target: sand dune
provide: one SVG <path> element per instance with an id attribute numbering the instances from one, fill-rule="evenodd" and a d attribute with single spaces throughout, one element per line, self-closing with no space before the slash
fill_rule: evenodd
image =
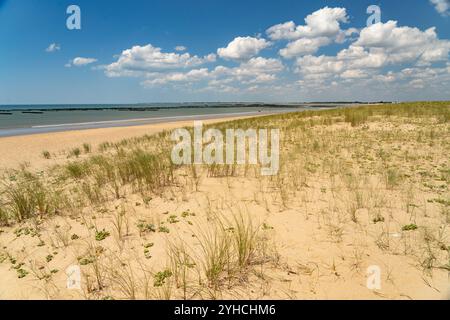
<path id="1" fill-rule="evenodd" d="M 0 139 L 1 161 L 4 172 L 0 216 L 0 299 L 368 299 L 448 299 L 450 262 L 450 203 L 449 192 L 450 170 L 450 108 L 448 103 L 418 103 L 287 114 L 222 122 L 207 121 L 214 128 L 279 128 L 281 132 L 281 168 L 278 176 L 261 176 L 259 165 L 208 165 L 174 166 L 168 156 L 173 145 L 168 134 L 155 134 L 192 123 L 187 122 L 138 127 L 101 129 Z M 67 270 L 74 267 L 80 268 L 80 289 L 67 287 Z M 30 166 L 19 167 L 26 161 Z"/>

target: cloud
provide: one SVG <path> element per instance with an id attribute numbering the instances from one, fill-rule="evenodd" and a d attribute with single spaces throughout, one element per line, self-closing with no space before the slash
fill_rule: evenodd
<path id="1" fill-rule="evenodd" d="M 45 51 L 49 53 L 55 52 L 61 50 L 61 46 L 60 45 L 56 43 L 53 43 L 51 44 L 47 47 Z"/>
<path id="2" fill-rule="evenodd" d="M 322 55 L 317 57 L 315 56 L 310 55 L 296 59 L 296 64 L 298 68 L 296 71 L 304 75 L 318 74 L 333 75 L 338 74 L 345 70 L 345 63 L 335 57 Z"/>
<path id="3" fill-rule="evenodd" d="M 333 8 L 325 7 L 309 15 L 305 19 L 305 25 L 301 26 L 296 26 L 294 22 L 291 21 L 270 27 L 266 32 L 271 40 L 295 40 L 304 37 L 310 38 L 325 37 L 337 37 L 341 32 L 340 23 L 344 23 L 349 22 L 345 8 Z"/>
<path id="4" fill-rule="evenodd" d="M 339 99 L 396 99 L 417 97 L 422 98 L 429 97 L 424 94 L 434 92 L 433 97 L 446 97 L 450 83 L 450 40 L 440 39 L 435 28 L 421 29 L 411 26 L 401 26 L 395 21 L 389 21 L 359 28 L 351 27 L 344 29 L 343 24 L 349 22 L 346 8 L 325 8 L 314 12 L 306 17 L 304 25 L 297 25 L 292 21 L 275 25 L 267 29 L 267 39 L 259 37 L 236 37 L 225 47 L 217 49 L 217 55 L 228 61 L 222 65 L 218 63 L 216 54 L 201 56 L 190 54 L 185 46 L 177 46 L 170 53 L 149 44 L 145 46 L 135 46 L 122 52 L 113 63 L 101 67 L 108 77 L 138 77 L 143 87 L 160 87 L 196 92 L 236 94 L 251 93 L 262 97 L 277 96 L 282 100 L 298 98 L 316 100 Z M 262 57 L 261 52 L 275 43 L 282 44 L 278 57 Z M 338 43 L 339 49 L 335 46 L 325 55 L 320 53 L 320 49 Z"/>
<path id="5" fill-rule="evenodd" d="M 434 5 L 437 12 L 444 16 L 448 16 L 450 11 L 450 0 L 430 0 L 430 2 Z"/>
<path id="6" fill-rule="evenodd" d="M 153 87 L 153 86 L 166 84 L 170 82 L 175 82 L 179 83 L 184 82 L 195 82 L 200 81 L 211 76 L 207 68 L 203 68 L 201 69 L 194 69 L 184 73 L 182 72 L 178 72 L 163 74 L 154 74 L 152 79 L 145 80 L 141 84 L 146 87 Z"/>
<path id="7" fill-rule="evenodd" d="M 73 66 L 77 67 L 81 67 L 84 66 L 97 62 L 97 59 L 93 58 L 76 57 L 64 66 L 69 67 Z"/>
<path id="8" fill-rule="evenodd" d="M 229 68 L 221 66 L 217 67 L 216 68 L 213 73 L 217 79 L 221 79 L 222 82 L 241 84 L 249 84 L 271 82 L 277 79 L 277 74 L 284 70 L 282 62 L 277 59 L 271 58 L 269 59 L 261 57 L 255 57 L 247 61 L 242 63 L 238 66 L 233 68 Z"/>
<path id="9" fill-rule="evenodd" d="M 230 85 L 246 85 L 271 82 L 277 80 L 277 74 L 284 70 L 284 65 L 280 60 L 275 58 L 251 57 L 254 53 L 258 52 L 269 43 L 263 39 L 249 38 L 236 38 L 227 49 L 235 49 L 240 55 L 231 55 L 235 59 L 240 58 L 239 66 L 233 67 L 227 67 L 219 65 L 212 69 L 197 67 L 203 64 L 216 61 L 216 55 L 211 54 L 201 58 L 186 53 L 182 54 L 176 53 L 164 53 L 161 49 L 148 45 L 144 47 L 136 46 L 122 52 L 117 61 L 103 68 L 107 76 L 112 77 L 134 76 L 144 78 L 141 84 L 145 87 L 153 87 L 171 85 L 179 87 L 203 82 L 210 89 L 216 89 L 222 92 L 236 92 L 237 88 Z M 245 39 L 242 43 L 240 39 Z M 235 46 L 238 41 L 239 45 Z"/>
<path id="10" fill-rule="evenodd" d="M 326 37 L 320 37 L 318 38 L 312 38 L 314 39 L 305 38 L 299 39 L 289 43 L 286 48 L 280 50 L 279 53 L 282 57 L 287 58 L 292 58 L 298 56 L 316 53 L 320 47 L 327 45 L 331 43 L 330 39 Z"/>
<path id="11" fill-rule="evenodd" d="M 377 48 L 384 51 L 388 57 L 388 63 L 400 63 L 417 61 L 417 63 L 426 65 L 434 62 L 447 60 L 450 49 L 450 41 L 446 40 L 438 40 L 435 27 L 422 31 L 417 28 L 405 27 L 398 27 L 396 21 L 389 21 L 385 23 L 378 23 L 363 29 L 360 34 L 359 38 L 353 45 L 369 48 Z"/>
<path id="12" fill-rule="evenodd" d="M 346 80 L 366 78 L 370 75 L 375 77 L 381 73 L 384 67 L 412 64 L 418 67 L 426 67 L 435 63 L 447 61 L 450 50 L 450 40 L 439 40 L 434 27 L 421 32 L 418 28 L 404 27 L 398 27 L 396 21 L 389 21 L 385 23 L 379 23 L 362 29 L 358 39 L 347 48 L 338 52 L 336 56 L 316 56 L 308 55 L 298 58 L 295 63 L 297 72 L 305 79 L 313 79 L 323 81 L 333 81 L 340 78 Z M 389 74 L 386 79 L 392 79 L 393 74 Z"/>
<path id="13" fill-rule="evenodd" d="M 347 70 L 341 74 L 341 78 L 346 79 L 358 79 L 365 78 L 369 75 L 367 73 L 362 70 L 358 69 L 350 69 L 352 70 Z"/>
<path id="14" fill-rule="evenodd" d="M 282 71 L 284 67 L 281 61 L 277 59 L 273 58 L 254 57 L 248 61 L 240 64 L 240 66 L 232 69 L 234 75 L 244 75 L 251 76 L 265 74 L 269 73 L 273 74 Z"/>
<path id="15" fill-rule="evenodd" d="M 164 71 L 164 70 L 187 69 L 196 67 L 209 62 L 213 62 L 217 59 L 215 54 L 210 54 L 204 57 L 193 56 L 188 53 L 181 54 L 172 52 L 168 53 L 162 52 L 162 49 L 149 44 L 145 46 L 134 46 L 130 49 L 124 50 L 119 57 L 117 61 L 105 67 L 106 75 L 110 77 L 131 76 L 144 76 L 148 73 Z"/>
<path id="16" fill-rule="evenodd" d="M 367 50 L 363 47 L 354 45 L 352 45 L 347 49 L 343 49 L 337 54 L 336 59 L 345 63 L 348 69 L 372 69 L 381 68 L 387 64 L 388 56 L 384 50 L 375 48 L 371 48 Z"/>
<path id="17" fill-rule="evenodd" d="M 259 54 L 260 51 L 272 45 L 267 40 L 250 37 L 238 37 L 231 41 L 226 48 L 218 48 L 217 53 L 221 58 L 229 60 L 247 60 Z"/>
<path id="18" fill-rule="evenodd" d="M 346 30 L 341 30 L 341 23 L 348 23 L 348 18 L 347 13 L 345 8 L 333 8 L 325 7 L 309 15 L 305 19 L 305 25 L 298 26 L 292 21 L 287 22 L 270 27 L 266 32 L 269 38 L 274 41 L 281 40 L 291 40 L 285 48 L 280 50 L 279 53 L 283 58 L 289 58 L 316 53 L 321 47 L 326 46 L 334 42 L 342 43 L 353 34 L 359 32 L 354 28 Z"/>
<path id="19" fill-rule="evenodd" d="M 231 88 L 230 84 L 241 85 L 245 85 L 271 82 L 277 79 L 276 74 L 280 73 L 284 68 L 282 62 L 277 59 L 268 59 L 261 57 L 254 57 L 247 61 L 243 62 L 238 66 L 232 68 L 218 65 L 211 71 L 206 68 L 198 69 L 182 72 L 156 73 L 148 75 L 149 79 L 143 81 L 141 84 L 146 87 L 152 87 L 170 84 L 180 85 L 181 84 L 191 84 L 205 80 L 209 81 L 208 83 L 209 89 L 216 89 L 220 91 L 227 91 Z"/>

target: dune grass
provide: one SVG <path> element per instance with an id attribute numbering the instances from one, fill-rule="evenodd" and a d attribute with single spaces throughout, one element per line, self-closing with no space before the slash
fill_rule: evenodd
<path id="1" fill-rule="evenodd" d="M 2 216 L 19 222 L 36 215 L 42 216 L 57 212 L 62 203 L 54 197 L 55 192 L 67 195 L 70 199 L 72 191 L 65 193 L 72 182 L 78 186 L 79 191 L 91 202 L 103 202 L 109 199 L 121 197 L 121 189 L 130 185 L 136 193 L 158 193 L 175 182 L 174 173 L 177 168 L 170 160 L 170 151 L 173 144 L 169 139 L 169 131 L 155 135 L 126 139 L 118 143 L 103 143 L 100 147 L 102 154 L 92 154 L 81 160 L 70 160 L 67 164 L 45 173 L 51 180 L 56 181 L 56 191 L 39 177 L 25 170 L 13 172 L 14 179 L 3 183 L 3 197 Z M 409 122 L 418 120 L 438 124 L 447 124 L 450 120 L 450 108 L 448 102 L 419 102 L 356 107 L 274 115 L 234 121 L 213 125 L 220 130 L 231 128 L 280 128 L 284 135 L 283 144 L 289 143 L 290 136 L 299 131 L 306 135 L 310 127 L 345 122 L 354 127 L 363 125 L 380 117 L 397 117 L 398 121 Z M 211 165 L 207 167 L 208 177 L 235 177 L 238 173 L 236 166 L 221 165 Z M 384 172 L 387 186 L 393 189 L 402 178 L 398 170 L 394 168 L 386 168 Z M 317 140 L 304 142 L 302 149 L 293 150 L 295 153 L 306 152 L 323 153 Z M 420 141 L 425 133 L 436 141 L 439 136 L 432 130 L 428 132 L 418 132 L 416 139 Z M 81 148 L 75 148 L 69 153 L 75 157 L 81 156 Z M 92 148 L 89 144 L 83 144 L 85 153 L 90 153 Z M 442 175 L 445 179 L 448 168 L 443 168 Z M 282 155 L 284 159 L 292 157 L 291 153 Z M 390 155 L 378 155 L 387 160 Z"/>
<path id="2" fill-rule="evenodd" d="M 106 142 L 97 147 L 81 147 L 77 156 L 73 151 L 66 163 L 38 172 L 23 169 L 6 172 L 0 188 L 0 226 L 8 226 L 69 215 L 82 216 L 93 248 L 82 264 L 87 273 L 87 297 L 102 298 L 114 288 L 125 299 L 174 297 L 184 299 L 206 298 L 219 299 L 239 286 L 250 286 L 255 279 L 265 279 L 264 269 L 267 263 L 278 261 L 276 251 L 267 256 L 268 240 L 262 236 L 274 230 L 266 223 L 260 225 L 253 215 L 234 212 L 225 205 L 219 210 L 212 199 L 207 199 L 205 222 L 198 229 L 194 216 L 170 212 L 159 214 L 150 200 L 154 198 L 179 206 L 184 204 L 190 197 L 208 192 L 207 180 L 223 181 L 224 190 L 236 191 L 236 183 L 244 181 L 255 183 L 258 189 L 239 203 L 252 203 L 265 208 L 265 216 L 294 212 L 307 221 L 315 221 L 326 236 L 326 243 L 346 247 L 350 233 L 362 234 L 382 252 L 416 259 L 418 268 L 429 272 L 447 266 L 450 247 L 446 235 L 450 219 L 449 199 L 450 155 L 450 102 L 418 102 L 307 111 L 245 119 L 205 126 L 205 130 L 212 127 L 223 131 L 230 128 L 248 129 L 277 128 L 281 131 L 281 167 L 278 176 L 262 177 L 258 165 L 210 165 L 174 166 L 169 158 L 174 142 L 170 141 L 170 132 L 127 139 L 116 143 Z M 153 245 L 162 239 L 167 241 L 167 263 L 151 271 L 144 270 L 143 266 L 129 261 L 119 270 L 110 267 L 95 250 L 115 240 L 119 243 L 121 253 L 138 247 L 141 258 L 149 265 L 164 259 L 153 255 Z M 359 247 L 347 259 L 355 272 L 361 272 L 365 256 Z M 71 239 L 68 231 L 58 237 L 59 230 L 52 234 L 61 250 L 79 238 Z M 131 206 L 145 209 L 148 215 L 136 222 L 127 210 Z M 109 217 L 111 224 L 97 227 L 95 220 L 99 217 Z M 138 237 L 140 243 L 131 246 L 128 239 Z"/>

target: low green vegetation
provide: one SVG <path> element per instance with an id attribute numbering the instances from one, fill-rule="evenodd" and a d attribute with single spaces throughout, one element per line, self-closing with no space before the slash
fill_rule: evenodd
<path id="1" fill-rule="evenodd" d="M 104 229 L 100 231 L 96 231 L 95 237 L 96 241 L 102 241 L 106 239 L 106 238 L 110 236 L 110 233 Z"/>
<path id="2" fill-rule="evenodd" d="M 402 227 L 402 230 L 405 231 L 413 231 L 418 229 L 418 226 L 415 224 L 408 224 L 410 225 L 406 225 Z"/>
<path id="3" fill-rule="evenodd" d="M 154 279 L 154 287 L 162 287 L 165 283 L 165 281 L 173 275 L 171 271 L 169 270 L 165 270 L 155 274 Z"/>

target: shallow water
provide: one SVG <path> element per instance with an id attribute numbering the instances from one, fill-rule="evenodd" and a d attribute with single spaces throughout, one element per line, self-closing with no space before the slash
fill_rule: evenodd
<path id="1" fill-rule="evenodd" d="M 87 129 L 162 123 L 172 121 L 197 120 L 225 117 L 291 112 L 306 109 L 302 107 L 294 108 L 284 106 L 276 107 L 245 106 L 233 107 L 225 107 L 221 106 L 213 107 L 184 107 L 179 105 L 174 107 L 164 106 L 160 109 L 150 110 L 133 110 L 129 108 L 151 108 L 156 106 L 140 106 L 124 107 L 121 111 L 118 107 L 110 106 L 102 106 L 103 109 L 91 110 L 94 106 L 54 106 L 50 107 L 42 106 L 6 106 L 0 107 L 0 117 L 0 137 L 30 134 L 50 132 Z"/>

